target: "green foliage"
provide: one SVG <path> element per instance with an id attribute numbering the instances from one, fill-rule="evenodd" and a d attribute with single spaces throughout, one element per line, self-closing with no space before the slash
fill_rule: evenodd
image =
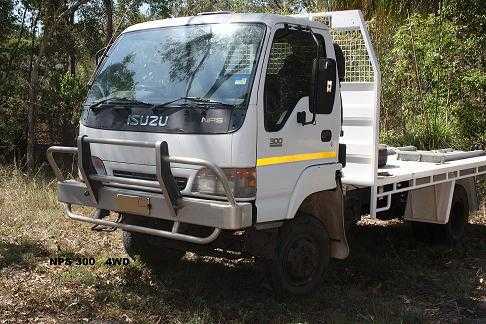
<path id="1" fill-rule="evenodd" d="M 414 14 L 404 21 L 392 38 L 392 48 L 382 56 L 383 85 L 382 108 L 383 121 L 382 140 L 398 145 L 413 144 L 425 149 L 445 147 L 469 148 L 475 144 L 485 144 L 486 118 L 484 114 L 484 95 L 486 74 L 484 68 L 475 63 L 480 46 L 476 37 L 460 37 L 460 26 L 453 22 L 439 15 L 433 14 L 428 15 Z"/>
<path id="2" fill-rule="evenodd" d="M 13 15 L 13 11 L 14 5 L 12 1 L 7 1 L 4 0 L 0 1 L 0 40 L 2 39 L 10 33 L 13 26 L 14 19 Z"/>
<path id="3" fill-rule="evenodd" d="M 55 143 L 72 144 L 75 138 L 80 114 L 79 115 L 80 107 L 85 95 L 85 80 L 80 76 L 76 76 L 62 70 L 52 74 L 49 84 L 44 88 L 42 93 L 43 103 L 37 115 L 37 120 L 39 124 L 50 132 L 44 133 L 42 139 L 44 144 Z"/>

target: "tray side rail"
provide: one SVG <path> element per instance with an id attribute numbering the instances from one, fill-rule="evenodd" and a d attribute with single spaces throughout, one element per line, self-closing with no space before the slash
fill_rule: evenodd
<path id="1" fill-rule="evenodd" d="M 446 183 L 477 176 L 486 175 L 486 160 L 485 162 L 472 165 L 457 166 L 453 168 L 428 175 L 416 177 L 412 175 L 410 179 L 404 180 L 402 179 L 396 182 L 391 182 L 387 184 L 377 186 L 376 203 L 376 207 L 384 199 L 386 199 L 386 205 L 376 209 L 376 212 L 381 212 L 389 210 L 391 206 L 392 195 L 409 191 Z"/>

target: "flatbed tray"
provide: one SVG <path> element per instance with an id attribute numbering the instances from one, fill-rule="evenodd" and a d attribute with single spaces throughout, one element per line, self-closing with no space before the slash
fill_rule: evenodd
<path id="1" fill-rule="evenodd" d="M 397 154 L 388 156 L 388 161 L 386 166 L 378 169 L 377 181 L 376 185 L 379 186 L 411 180 L 430 178 L 430 182 L 442 181 L 457 178 L 486 174 L 486 155 L 467 158 L 440 163 L 413 161 L 405 161 L 397 159 Z"/>

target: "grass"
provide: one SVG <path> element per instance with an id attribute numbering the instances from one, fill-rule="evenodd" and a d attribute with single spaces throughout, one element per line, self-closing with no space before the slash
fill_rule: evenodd
<path id="1" fill-rule="evenodd" d="M 472 217 L 464 245 L 454 249 L 438 246 L 429 246 L 414 240 L 410 226 L 400 221 L 385 222 L 364 220 L 348 232 L 352 255 L 346 260 L 333 262 L 322 287 L 315 295 L 303 298 L 292 298 L 282 301 L 275 300 L 266 287 L 265 278 L 252 260 L 230 261 L 187 254 L 181 264 L 154 273 L 134 261 L 128 266 L 107 267 L 103 262 L 109 257 L 124 257 L 120 233 L 93 233 L 87 225 L 68 221 L 57 204 L 54 183 L 43 179 L 29 179 L 17 171 L 3 167 L 0 172 L 0 321 L 11 322 L 27 321 L 50 322 L 82 321 L 167 323 L 314 322 L 352 323 L 361 322 L 395 323 L 448 322 L 464 322 L 477 323 L 486 321 L 486 310 L 481 310 L 479 306 L 486 298 L 486 213 L 484 209 Z M 49 264 L 49 257 L 94 257 L 97 263 L 92 266 L 54 266 Z"/>

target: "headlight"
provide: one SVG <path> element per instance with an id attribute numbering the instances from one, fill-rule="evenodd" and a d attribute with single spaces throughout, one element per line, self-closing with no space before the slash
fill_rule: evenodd
<path id="1" fill-rule="evenodd" d="M 228 179 L 231 190 L 236 198 L 248 198 L 256 196 L 256 172 L 255 168 L 227 168 L 222 170 Z M 198 171 L 192 188 L 192 192 L 209 195 L 222 196 L 226 195 L 224 188 L 222 184 L 211 170 L 206 168 L 203 168 Z"/>
<path id="2" fill-rule="evenodd" d="M 98 175 L 107 175 L 106 169 L 103 162 L 100 158 L 95 156 L 91 156 L 91 161 L 93 166 L 95 170 Z"/>
<path id="3" fill-rule="evenodd" d="M 106 169 L 103 162 L 100 158 L 95 156 L 91 156 L 91 161 L 93 166 L 95 170 L 98 175 L 107 175 Z M 84 182 L 85 180 L 82 175 L 80 170 L 78 167 L 78 176 L 81 182 Z"/>

